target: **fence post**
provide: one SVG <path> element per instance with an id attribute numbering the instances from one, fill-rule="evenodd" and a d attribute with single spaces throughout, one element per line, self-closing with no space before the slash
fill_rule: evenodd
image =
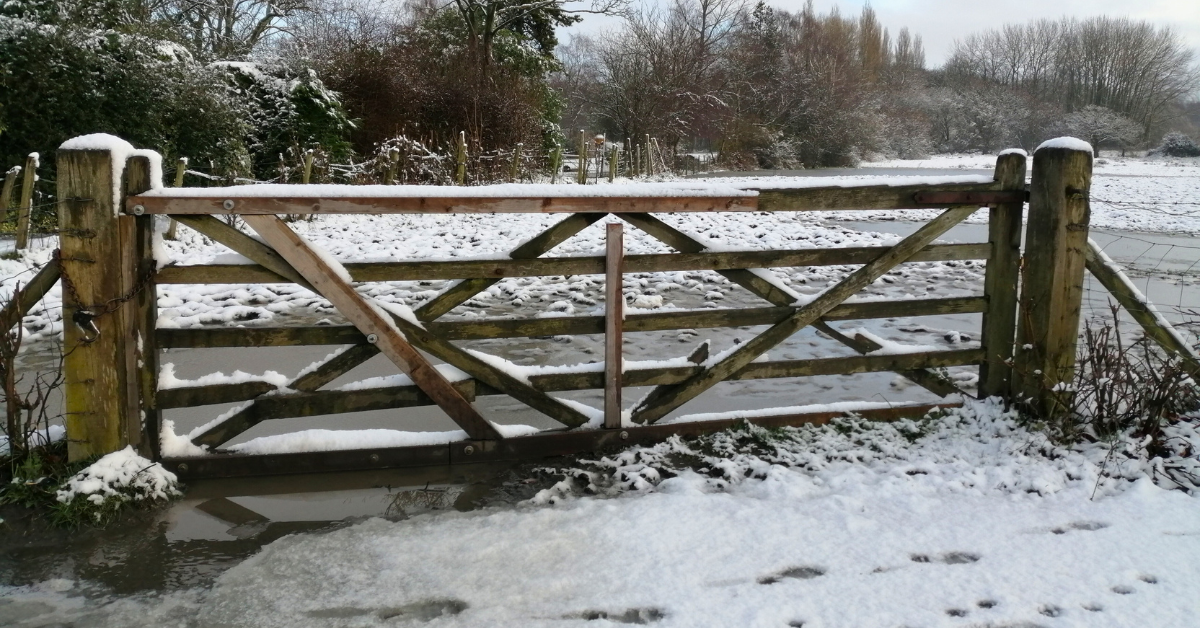
<path id="1" fill-rule="evenodd" d="M 467 147 L 465 137 L 465 132 L 460 132 L 456 158 L 457 167 L 456 172 L 456 184 L 460 186 L 465 185 L 466 159 Z"/>
<path id="2" fill-rule="evenodd" d="M 21 171 L 21 166 L 14 166 L 6 172 L 2 188 L 0 188 L 0 221 L 4 220 L 7 216 L 8 211 L 12 206 L 12 197 L 15 187 L 16 180 Z"/>
<path id="3" fill-rule="evenodd" d="M 174 187 L 179 188 L 183 187 L 184 179 L 188 162 L 188 157 L 180 157 L 177 162 L 176 171 L 174 181 Z M 177 232 L 178 222 L 173 219 L 169 219 L 169 225 L 167 230 L 164 235 L 164 238 L 170 240 L 177 240 Z"/>
<path id="4" fill-rule="evenodd" d="M 981 345 L 985 353 L 985 361 L 981 364 L 978 389 L 980 398 L 997 395 L 1006 396 L 1011 386 L 1012 362 L 1018 298 L 1018 281 L 1020 270 L 1020 248 L 1024 203 L 1009 203 L 992 206 L 989 211 L 989 237 L 990 251 L 985 272 L 984 295 L 988 302 L 983 318 Z M 1024 190 L 1027 167 L 1027 157 L 1024 151 L 1003 152 L 997 159 L 994 178 L 1003 190 Z"/>
<path id="5" fill-rule="evenodd" d="M 31 153 L 27 158 L 23 173 L 23 179 L 19 206 L 15 248 L 19 251 L 27 248 L 31 223 L 31 216 L 34 188 L 37 179 L 36 172 L 39 162 L 39 157 L 37 153 Z"/>
<path id="6" fill-rule="evenodd" d="M 1012 390 L 1018 399 L 1030 399 L 1035 411 L 1046 417 L 1055 415 L 1070 398 L 1069 385 L 1073 379 L 1081 308 L 1090 213 L 1089 196 L 1092 168 L 1092 151 L 1082 141 L 1067 139 L 1045 143 L 1034 153 L 1021 292 Z"/>
<path id="7" fill-rule="evenodd" d="M 138 362 L 136 353 L 139 333 L 144 343 L 150 339 L 141 333 L 136 298 L 139 288 L 139 271 L 144 271 L 149 250 L 139 251 L 138 242 L 149 238 L 151 221 L 116 213 L 123 190 L 114 189 L 114 172 L 120 174 L 125 164 L 115 163 L 110 150 L 65 148 L 57 152 L 60 249 L 63 288 L 65 409 L 69 458 L 74 461 L 115 451 L 129 444 L 147 449 L 141 430 Z M 132 174 L 138 177 L 134 193 L 149 182 L 149 166 L 145 157 L 136 159 Z"/>

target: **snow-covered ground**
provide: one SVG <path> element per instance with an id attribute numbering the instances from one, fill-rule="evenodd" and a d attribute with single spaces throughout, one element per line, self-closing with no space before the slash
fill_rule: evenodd
<path id="1" fill-rule="evenodd" d="M 899 626 L 994 627 L 1181 627 L 1194 625 L 1200 604 L 1193 587 L 1200 570 L 1200 501 L 1173 487 L 1160 465 L 1129 443 L 1062 449 L 1017 426 L 1012 416 L 989 404 L 978 404 L 933 421 L 878 424 L 847 421 L 827 427 L 730 433 L 698 442 L 673 441 L 547 473 L 567 478 L 522 505 L 463 513 L 434 513 L 397 521 L 376 518 L 329 533 L 284 537 L 221 576 L 213 587 L 127 597 L 109 596 L 83 582 L 53 580 L 29 587 L 0 589 L 0 623 L 17 626 L 116 626 L 143 625 L 292 627 L 425 626 L 614 626 L 892 628 Z M 1176 434 L 1197 444 L 1195 427 L 1183 425 Z"/>

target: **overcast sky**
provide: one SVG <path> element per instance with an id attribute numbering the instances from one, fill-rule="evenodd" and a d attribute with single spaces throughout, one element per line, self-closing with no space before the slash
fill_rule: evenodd
<path id="1" fill-rule="evenodd" d="M 871 4 L 893 36 L 901 28 L 905 26 L 923 37 L 929 67 L 939 66 L 948 55 L 955 39 L 969 33 L 987 29 L 1009 22 L 1022 22 L 1040 18 L 1056 18 L 1066 15 L 1083 17 L 1099 15 L 1126 16 L 1160 25 L 1169 25 L 1179 32 L 1200 58 L 1200 0 L 984 0 L 875 0 L 814 0 L 819 12 L 826 12 L 836 5 L 845 13 L 857 14 L 865 4 Z M 587 16 L 583 23 L 572 28 L 569 32 L 597 33 L 617 26 L 616 20 Z M 791 11 L 802 9 L 805 0 L 769 0 L 770 5 Z"/>

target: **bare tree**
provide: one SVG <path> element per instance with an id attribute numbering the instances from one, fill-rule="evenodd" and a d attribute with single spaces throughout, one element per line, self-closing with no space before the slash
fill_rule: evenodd
<path id="1" fill-rule="evenodd" d="M 311 10 L 311 0 L 167 0 L 155 11 L 169 23 L 174 24 L 193 54 L 203 60 L 235 60 L 245 58 L 267 39 L 288 29 L 288 20 Z"/>

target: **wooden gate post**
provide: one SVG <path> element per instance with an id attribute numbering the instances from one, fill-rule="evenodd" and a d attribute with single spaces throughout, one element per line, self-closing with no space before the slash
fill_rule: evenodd
<path id="1" fill-rule="evenodd" d="M 1020 250 L 1024 203 L 1007 203 L 991 207 L 989 211 L 989 240 L 990 250 L 986 268 L 984 294 L 988 301 L 987 308 L 983 314 L 981 344 L 985 352 L 985 361 L 981 364 L 978 389 L 980 398 L 998 395 L 1007 395 L 1011 385 L 1012 362 L 1018 298 L 1018 279 L 1020 271 Z M 995 180 L 1005 190 L 1024 190 L 1028 156 L 1022 151 L 1008 151 L 998 156 L 995 172 Z"/>
<path id="2" fill-rule="evenodd" d="M 1079 140 L 1064 138 L 1045 143 L 1034 153 L 1029 212 L 1023 268 L 1013 382 L 1014 398 L 1030 400 L 1033 410 L 1048 418 L 1059 413 L 1070 399 L 1080 319 L 1090 213 L 1089 194 L 1092 170 L 1091 148 Z"/>
<path id="3" fill-rule="evenodd" d="M 137 219 L 117 212 L 123 190 L 114 188 L 126 164 L 114 162 L 114 154 L 108 150 L 60 148 L 57 154 L 57 181 L 63 297 L 65 408 L 69 460 L 75 461 L 115 451 L 131 444 L 148 451 L 142 432 L 137 347 L 142 326 L 138 319 L 146 316 L 145 308 L 139 308 L 137 294 L 146 285 L 138 278 L 149 252 L 137 243 L 148 238 L 149 219 L 141 221 L 141 238 Z M 141 163 L 132 170 L 131 192 L 139 192 L 149 185 L 149 164 Z"/>

